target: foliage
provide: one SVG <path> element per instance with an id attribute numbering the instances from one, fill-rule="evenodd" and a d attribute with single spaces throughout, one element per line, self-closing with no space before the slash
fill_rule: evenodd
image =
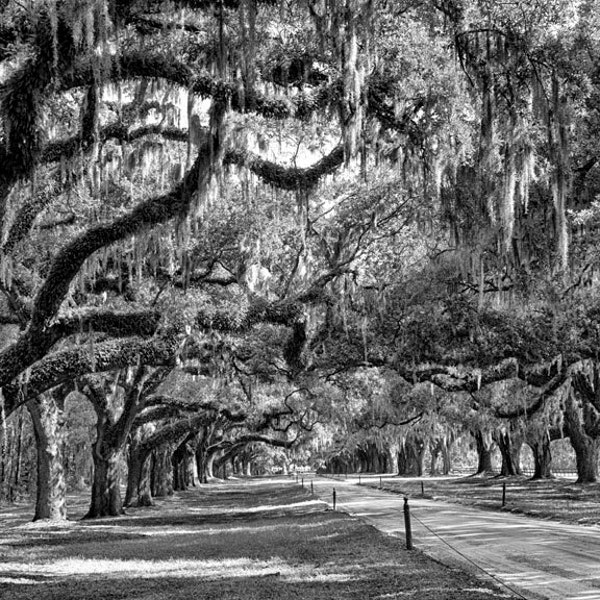
<path id="1" fill-rule="evenodd" d="M 450 395 L 458 389 L 472 394 L 496 380 L 517 377 L 540 390 L 522 402 L 526 415 L 539 399 L 545 411 L 560 412 L 548 379 L 563 377 L 578 360 L 598 358 L 597 244 L 599 179 L 595 135 L 598 129 L 598 9 L 591 0 L 499 3 L 483 0 L 399 3 L 360 1 L 123 2 L 52 0 L 27 4 L 9 0 L 0 7 L 0 280 L 2 322 L 19 325 L 19 333 L 0 350 L 0 381 L 7 415 L 35 394 L 101 370 L 114 379 L 118 370 L 141 363 L 194 373 L 195 383 L 175 374 L 166 393 L 211 403 L 210 417 L 237 416 L 218 443 L 274 434 L 267 440 L 287 443 L 301 435 L 321 453 L 368 447 L 383 451 L 410 437 L 433 439 L 450 426 L 458 428 L 498 416 L 465 410 L 469 397 Z M 486 410 L 509 410 L 510 384 L 479 393 Z M 286 438 L 267 417 L 275 411 Z M 83 444 L 84 434 L 71 432 L 73 445 Z M 172 415 L 158 421 L 164 428 L 174 424 Z M 555 413 L 542 422 L 561 422 Z"/>

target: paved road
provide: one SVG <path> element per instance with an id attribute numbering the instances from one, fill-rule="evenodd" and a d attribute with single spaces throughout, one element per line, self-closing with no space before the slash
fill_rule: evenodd
<path id="1" fill-rule="evenodd" d="M 507 513 L 494 513 L 436 501 L 410 498 L 414 546 L 444 563 L 483 575 L 477 565 L 529 599 L 574 600 L 600 600 L 600 528 L 561 524 Z M 385 532 L 404 536 L 403 500 L 400 495 L 356 485 L 357 480 L 337 481 L 321 478 L 314 478 L 315 493 L 331 504 L 332 488 L 336 489 L 338 509 L 359 517 Z M 459 552 L 450 548 L 444 541 Z"/>

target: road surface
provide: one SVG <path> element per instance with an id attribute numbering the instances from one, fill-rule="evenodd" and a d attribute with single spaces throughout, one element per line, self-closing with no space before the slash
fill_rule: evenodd
<path id="1" fill-rule="evenodd" d="M 446 564 L 503 582 L 524 597 L 533 600 L 600 600 L 600 527 L 569 525 L 505 513 L 488 512 L 448 503 L 411 497 L 410 504 L 414 546 Z M 336 489 L 337 509 L 361 518 L 384 532 L 404 536 L 403 499 L 400 495 L 356 485 L 358 479 L 334 480 L 317 477 L 313 480 L 315 493 L 332 504 L 332 488 Z"/>

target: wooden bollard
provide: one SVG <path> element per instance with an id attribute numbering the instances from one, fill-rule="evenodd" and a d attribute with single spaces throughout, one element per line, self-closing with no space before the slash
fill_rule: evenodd
<path id="1" fill-rule="evenodd" d="M 424 483 L 425 482 L 421 481 L 421 495 L 423 498 L 425 494 L 424 489 Z"/>
<path id="2" fill-rule="evenodd" d="M 406 546 L 407 550 L 413 550 L 412 535 L 411 523 L 410 516 L 410 510 L 407 497 L 404 497 L 404 516 L 405 528 Z"/>
<path id="3" fill-rule="evenodd" d="M 304 477 L 302 477 L 301 480 L 301 486 L 304 490 Z"/>
<path id="4" fill-rule="evenodd" d="M 379 481 L 380 479 L 379 484 L 379 488 L 382 489 L 382 478 L 380 475 Z"/>
<path id="5" fill-rule="evenodd" d="M 503 482 L 502 495 L 502 506 L 503 508 L 506 504 L 506 482 Z"/>
<path id="6" fill-rule="evenodd" d="M 358 483 L 360 486 L 361 482 L 361 476 L 359 473 L 359 478 Z"/>
<path id="7" fill-rule="evenodd" d="M 314 495 L 314 484 L 312 480 L 311 483 L 311 495 Z"/>
<path id="8" fill-rule="evenodd" d="M 333 509 L 335 512 L 336 508 L 336 491 L 334 487 L 333 490 L 333 495 L 332 493 L 333 499 Z"/>

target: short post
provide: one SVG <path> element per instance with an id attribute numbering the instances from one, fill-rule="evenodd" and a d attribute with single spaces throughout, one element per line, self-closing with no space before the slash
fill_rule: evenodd
<path id="1" fill-rule="evenodd" d="M 311 483 L 311 495 L 314 495 L 314 484 L 312 480 Z"/>
<path id="2" fill-rule="evenodd" d="M 404 497 L 404 518 L 405 526 L 406 546 L 407 550 L 413 550 L 412 535 L 410 516 L 410 510 L 407 497 Z"/>
<path id="3" fill-rule="evenodd" d="M 506 482 L 503 482 L 502 495 L 502 507 L 504 507 L 506 503 Z"/>
<path id="4" fill-rule="evenodd" d="M 424 489 L 424 483 L 421 479 L 421 495 L 423 498 L 425 494 Z"/>
<path id="5" fill-rule="evenodd" d="M 335 512 L 336 508 L 336 491 L 334 487 L 333 489 L 333 509 Z"/>
<path id="6" fill-rule="evenodd" d="M 361 482 L 361 476 L 359 473 L 359 478 L 358 483 L 360 486 Z"/>
<path id="7" fill-rule="evenodd" d="M 301 486 L 304 490 L 304 477 L 302 477 L 301 480 Z"/>
<path id="8" fill-rule="evenodd" d="M 379 480 L 379 488 L 382 489 L 382 478 L 380 475 Z"/>

